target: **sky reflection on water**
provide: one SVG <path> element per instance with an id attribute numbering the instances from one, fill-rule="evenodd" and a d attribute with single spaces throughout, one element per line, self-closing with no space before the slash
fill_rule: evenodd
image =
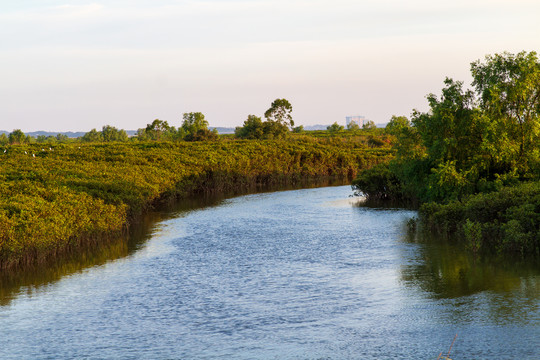
<path id="1" fill-rule="evenodd" d="M 439 352 L 447 350 L 456 333 L 458 337 L 451 358 L 535 359 L 539 357 L 540 319 L 539 268 L 530 263 L 505 265 L 492 259 L 475 260 L 456 245 L 407 238 L 405 222 L 416 213 L 409 210 L 361 208 L 350 204 L 351 189 L 347 186 L 258 194 L 218 201 L 205 208 L 167 212 L 155 215 L 160 221 L 151 224 L 136 243 L 120 246 L 119 255 L 50 282 L 38 292 L 13 296 L 0 307 L 0 345 L 6 358 L 95 358 L 128 359 L 132 358 L 335 359 L 436 358 Z"/>

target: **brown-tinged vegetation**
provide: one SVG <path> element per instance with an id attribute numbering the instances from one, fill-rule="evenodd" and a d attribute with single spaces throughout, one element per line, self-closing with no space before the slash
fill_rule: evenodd
<path id="1" fill-rule="evenodd" d="M 359 169 L 366 168 L 388 160 L 391 155 L 388 146 L 376 147 L 367 145 L 367 137 L 331 138 L 317 138 L 303 135 L 282 140 L 230 140 L 191 142 L 136 141 L 104 143 L 67 143 L 44 147 L 40 144 L 5 145 L 0 150 L 0 269 L 38 263 L 89 242 L 98 242 L 121 233 L 146 210 L 160 201 L 179 198 L 198 192 L 213 192 L 266 184 L 274 184 L 329 177 L 354 177 Z"/>

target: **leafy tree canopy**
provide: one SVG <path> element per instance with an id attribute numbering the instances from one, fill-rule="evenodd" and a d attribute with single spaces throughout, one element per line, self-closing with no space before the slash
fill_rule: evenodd
<path id="1" fill-rule="evenodd" d="M 407 117 L 403 116 L 397 116 L 393 115 L 388 123 L 385 128 L 385 132 L 392 135 L 397 136 L 402 132 L 402 130 L 411 126 L 411 124 Z"/>
<path id="2" fill-rule="evenodd" d="M 261 118 L 254 115 L 249 115 L 247 120 L 244 121 L 244 126 L 235 128 L 235 134 L 238 138 L 249 139 L 275 139 L 284 138 L 287 134 L 289 130 L 288 126 L 280 122 L 272 120 L 268 120 L 263 122 Z"/>
<path id="3" fill-rule="evenodd" d="M 9 143 L 12 144 L 22 144 L 27 143 L 29 142 L 26 135 L 19 129 L 17 129 L 15 130 L 9 134 Z"/>
<path id="4" fill-rule="evenodd" d="M 60 133 L 59 132 L 56 136 L 56 138 L 57 142 L 61 143 L 65 143 L 68 142 L 69 139 L 67 135 Z"/>
<path id="5" fill-rule="evenodd" d="M 352 131 L 359 130 L 360 128 L 360 127 L 357 122 L 353 121 L 350 121 L 347 125 L 347 129 Z"/>
<path id="6" fill-rule="evenodd" d="M 236 137 L 247 139 L 262 139 L 264 136 L 264 127 L 263 122 L 260 117 L 253 115 L 248 115 L 248 119 L 244 121 L 243 127 L 236 127 L 235 132 Z"/>
<path id="7" fill-rule="evenodd" d="M 126 141 L 128 140 L 128 136 L 125 130 L 122 129 L 120 130 L 112 126 L 107 125 L 102 127 L 102 132 L 101 130 L 103 141 L 107 142 L 120 141 Z"/>
<path id="8" fill-rule="evenodd" d="M 6 145 L 9 141 L 8 137 L 5 133 L 1 133 L 0 136 L 0 145 Z"/>
<path id="9" fill-rule="evenodd" d="M 42 135 L 38 135 L 36 139 L 36 142 L 39 143 L 44 143 L 53 144 L 57 142 L 57 138 L 55 136 L 49 135 L 51 136 Z"/>
<path id="10" fill-rule="evenodd" d="M 481 106 L 492 122 L 498 124 L 498 131 L 502 131 L 507 138 L 518 146 L 520 160 L 528 162 L 527 156 L 538 143 L 538 138 L 540 134 L 540 64 L 536 51 L 528 53 L 524 51 L 515 55 L 505 52 L 501 54 L 487 55 L 484 62 L 476 61 L 470 65 L 476 91 L 480 98 Z"/>
<path id="11" fill-rule="evenodd" d="M 304 126 L 303 125 L 299 125 L 299 126 L 293 128 L 293 132 L 296 133 L 302 133 L 306 130 L 304 130 Z"/>
<path id="12" fill-rule="evenodd" d="M 176 140 L 183 137 L 183 131 L 177 130 L 174 126 L 170 126 L 167 121 L 156 119 L 150 124 L 147 124 L 146 128 L 138 129 L 137 134 L 135 140 L 142 141 L 148 140 L 159 141 L 169 141 Z"/>
<path id="13" fill-rule="evenodd" d="M 144 132 L 145 132 L 148 139 L 160 141 L 161 140 L 169 140 L 172 134 L 174 133 L 175 129 L 170 126 L 167 121 L 156 119 L 150 124 L 148 124 Z"/>
<path id="14" fill-rule="evenodd" d="M 183 119 L 182 128 L 187 134 L 194 133 L 201 129 L 207 129 L 209 124 L 205 119 L 205 115 L 200 112 L 192 112 L 188 113 L 183 113 Z"/>
<path id="15" fill-rule="evenodd" d="M 375 124 L 372 120 L 368 120 L 370 121 L 365 122 L 362 127 L 363 129 L 368 130 L 376 129 L 377 128 Z"/>
<path id="16" fill-rule="evenodd" d="M 86 142 L 114 142 L 119 141 L 123 142 L 128 141 L 128 136 L 125 130 L 120 130 L 110 125 L 102 126 L 102 131 L 98 131 L 94 128 L 81 137 L 81 141 Z"/>
<path id="17" fill-rule="evenodd" d="M 333 124 L 327 127 L 327 130 L 331 132 L 339 132 L 344 130 L 344 126 L 340 125 L 336 122 L 333 123 Z"/>
<path id="18" fill-rule="evenodd" d="M 294 122 L 291 114 L 293 109 L 289 101 L 285 99 L 275 99 L 272 103 L 270 108 L 264 114 L 265 118 L 269 121 L 274 121 L 280 124 L 285 125 L 288 127 L 294 127 Z"/>
<path id="19" fill-rule="evenodd" d="M 505 53 L 486 56 L 485 61 L 476 61 L 471 64 L 473 90 L 465 89 L 462 82 L 446 78 L 441 96 L 427 95 L 430 110 L 426 113 L 413 111 L 412 124 L 403 117 L 392 117 L 385 131 L 397 137 L 395 148 L 397 157 L 388 165 L 391 173 L 401 184 L 399 188 L 404 192 L 404 196 L 421 201 L 451 201 L 474 193 L 497 190 L 502 186 L 522 180 L 540 179 L 540 87 L 540 63 L 535 52 L 521 52 L 516 55 Z M 370 179 L 367 172 L 364 177 Z"/>
<path id="20" fill-rule="evenodd" d="M 81 140 L 84 142 L 101 142 L 103 141 L 103 137 L 101 132 L 99 132 L 94 128 L 82 136 Z"/>
<path id="21" fill-rule="evenodd" d="M 199 112 L 192 112 L 188 113 L 183 113 L 183 122 L 181 127 L 184 133 L 184 139 L 188 141 L 192 141 L 197 138 L 196 134 L 208 134 L 208 127 L 209 123 L 205 119 L 204 113 Z"/>

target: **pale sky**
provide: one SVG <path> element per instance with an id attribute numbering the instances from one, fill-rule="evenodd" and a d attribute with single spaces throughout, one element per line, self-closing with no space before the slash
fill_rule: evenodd
<path id="1" fill-rule="evenodd" d="M 0 0 L 0 130 L 86 131 L 108 125 L 126 129 L 138 129 L 158 118 L 179 127 L 184 112 L 203 112 L 211 126 L 240 126 L 250 113 L 261 117 L 275 98 L 286 98 L 292 103 L 295 122 L 302 125 L 345 123 L 345 115 L 363 115 L 377 123 L 387 122 L 392 115 L 410 115 L 413 109 L 427 110 L 426 95 L 431 92 L 439 94 L 446 76 L 470 83 L 470 63 L 487 55 L 501 52 L 540 51 L 540 0 L 530 0 L 195 0 Z"/>

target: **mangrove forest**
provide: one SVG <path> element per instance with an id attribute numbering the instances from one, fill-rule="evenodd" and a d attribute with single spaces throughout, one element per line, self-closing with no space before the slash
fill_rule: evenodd
<path id="1" fill-rule="evenodd" d="M 163 121 L 157 120 L 140 131 L 139 136 L 127 139 L 123 131 L 105 126 L 102 131 L 92 130 L 86 138 L 68 142 L 52 141 L 48 143 L 28 142 L 22 132 L 10 133 L 11 141 L 16 135 L 19 139 L 0 147 L 0 268 L 24 266 L 46 262 L 67 251 L 75 249 L 82 243 L 98 243 L 125 231 L 129 224 L 137 221 L 139 215 L 160 203 L 194 194 L 253 188 L 273 184 L 282 184 L 336 177 L 351 179 L 356 176 L 359 169 L 367 168 L 390 160 L 391 152 L 384 134 L 350 133 L 340 135 L 316 134 L 290 134 L 284 138 L 243 140 L 218 135 L 209 131 L 201 113 L 184 115 L 184 126 L 176 130 Z"/>

